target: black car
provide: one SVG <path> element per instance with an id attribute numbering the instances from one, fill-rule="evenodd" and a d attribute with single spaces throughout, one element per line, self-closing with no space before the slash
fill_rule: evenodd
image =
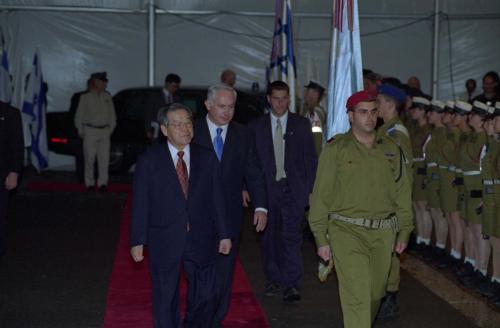
<path id="1" fill-rule="evenodd" d="M 147 109 L 155 104 L 154 100 L 162 95 L 162 88 L 156 87 L 154 88 L 133 88 L 120 91 L 113 98 L 117 119 L 117 125 L 111 137 L 110 170 L 111 174 L 125 174 L 136 161 L 138 155 L 146 149 L 150 142 L 146 135 L 144 119 Z M 77 169 L 81 175 L 83 171 L 82 139 L 79 137 L 73 121 L 76 108 L 72 105 L 73 111 L 47 113 L 47 127 L 49 150 L 57 153 L 76 156 L 76 163 Z M 264 109 L 267 105 L 265 98 L 262 94 L 255 94 L 238 91 L 234 120 L 245 125 L 253 119 L 263 114 Z M 198 88 L 182 88 L 178 92 L 181 102 L 189 107 L 193 112 L 195 119 L 203 117 L 207 112 L 204 102 L 206 98 L 206 89 Z"/>

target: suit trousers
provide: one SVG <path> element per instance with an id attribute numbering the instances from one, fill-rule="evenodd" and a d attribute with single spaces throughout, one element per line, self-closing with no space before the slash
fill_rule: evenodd
<path id="1" fill-rule="evenodd" d="M 6 239 L 7 233 L 6 229 L 7 229 L 6 223 L 7 217 L 7 212 L 8 200 L 9 192 L 5 189 L 4 185 L 1 185 L 0 188 L 0 256 L 4 254 L 6 250 L 7 238 Z"/>
<path id="2" fill-rule="evenodd" d="M 218 254 L 216 261 L 216 283 L 218 300 L 214 320 L 214 326 L 218 326 L 224 319 L 227 314 L 231 299 L 231 295 L 235 265 L 238 253 L 239 237 L 232 239 L 232 246 L 230 254 L 226 256 L 227 255 Z"/>
<path id="3" fill-rule="evenodd" d="M 84 160 L 84 166 L 85 186 L 95 186 L 94 164 L 97 157 L 98 169 L 98 178 L 97 182 L 98 186 L 107 185 L 108 181 L 108 171 L 110 156 L 110 135 L 111 133 L 109 128 L 105 128 L 99 129 L 86 126 L 84 128 L 83 146 Z"/>
<path id="4" fill-rule="evenodd" d="M 153 309 L 153 328 L 181 328 L 179 298 L 179 286 L 181 265 L 182 265 L 188 282 L 187 301 L 187 307 L 184 322 L 182 326 L 192 328 L 210 327 L 214 317 L 216 302 L 215 277 L 215 267 L 213 263 L 207 264 L 203 264 L 197 263 L 189 253 L 185 253 L 181 262 L 173 264 L 172 266 L 160 267 L 152 265 L 150 267 L 152 283 Z"/>
<path id="5" fill-rule="evenodd" d="M 284 178 L 279 182 L 274 183 L 269 191 L 268 222 L 261 239 L 261 254 L 265 276 L 268 282 L 277 284 L 284 288 L 299 288 L 300 286 L 303 274 L 303 264 L 301 251 L 303 234 L 302 233 L 302 222 L 304 219 L 305 208 L 297 204 L 289 187 Z"/>

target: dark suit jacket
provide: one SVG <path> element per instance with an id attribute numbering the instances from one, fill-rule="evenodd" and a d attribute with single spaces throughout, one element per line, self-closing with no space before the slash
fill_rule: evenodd
<path id="1" fill-rule="evenodd" d="M 21 115 L 19 110 L 5 103 L 0 102 L 0 182 L 3 186 L 5 179 L 9 172 L 21 173 L 24 159 L 24 142 Z"/>
<path id="2" fill-rule="evenodd" d="M 213 262 L 217 253 L 218 240 L 229 238 L 225 224 L 225 203 L 223 195 L 221 174 L 217 159 L 212 151 L 193 144 L 190 148 L 190 161 L 188 199 L 184 197 L 167 144 L 151 146 L 139 159 L 136 166 L 134 177 L 132 222 L 131 227 L 131 245 L 148 245 L 151 264 L 158 267 L 167 267 L 178 264 L 185 251 L 190 252 L 190 258 L 195 259 L 197 263 L 205 264 Z M 190 227 L 190 232 L 186 229 L 188 222 Z"/>
<path id="3" fill-rule="evenodd" d="M 285 143 L 285 160 L 284 167 L 288 182 L 290 188 L 294 199 L 300 206 L 307 207 L 309 195 L 312 191 L 316 173 L 317 163 L 317 156 L 313 137 L 309 120 L 293 113 L 288 113 L 286 130 L 284 135 Z M 276 168 L 273 144 L 271 119 L 270 114 L 266 114 L 255 120 L 249 123 L 249 127 L 254 132 L 255 142 L 259 159 L 262 164 L 270 199 L 274 199 L 272 194 L 276 173 Z"/>
<path id="4" fill-rule="evenodd" d="M 237 238 L 240 234 L 242 217 L 242 191 L 245 185 L 250 194 L 253 206 L 258 207 L 267 208 L 267 203 L 265 183 L 263 174 L 259 160 L 256 154 L 254 141 L 252 133 L 247 127 L 235 122 L 229 122 L 228 129 L 224 145 L 221 165 L 227 206 L 226 207 L 228 221 L 228 227 L 230 234 L 233 239 Z M 195 129 L 194 142 L 205 147 L 213 150 L 215 154 L 207 122 L 205 116 L 195 123 Z"/>

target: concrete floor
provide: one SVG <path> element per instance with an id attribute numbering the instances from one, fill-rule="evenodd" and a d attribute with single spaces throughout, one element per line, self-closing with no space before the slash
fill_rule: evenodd
<path id="1" fill-rule="evenodd" d="M 91 193 L 35 192 L 24 190 L 23 186 L 12 199 L 9 213 L 9 249 L 6 256 L 0 259 L 0 327 L 14 328 L 35 327 L 101 327 L 105 306 L 107 285 L 113 262 L 121 210 L 124 200 L 124 194 L 108 193 Z M 272 327 L 342 327 L 341 314 L 335 277 L 321 285 L 316 277 L 317 262 L 313 242 L 306 237 L 303 248 L 305 273 L 302 291 L 302 301 L 296 304 L 286 304 L 279 298 L 269 299 L 262 296 L 265 281 L 261 269 L 258 237 L 247 218 L 243 232 L 240 256 L 244 267 Z M 421 270 L 428 265 L 408 257 L 404 265 L 410 271 L 403 271 L 400 297 L 401 317 L 393 322 L 378 325 L 374 327 L 480 327 L 500 327 L 498 313 L 479 300 L 480 311 L 488 320 L 479 320 L 469 313 L 457 310 L 455 302 L 447 296 L 456 286 L 446 275 L 442 276 L 450 284 L 436 283 L 445 286 L 444 294 L 425 282 L 434 281 L 439 272 Z M 47 172 L 40 176 L 29 175 L 24 181 L 42 181 L 75 182 L 71 173 Z M 119 177 L 112 180 L 122 183 L 131 181 L 131 177 Z M 476 296 L 464 293 L 476 300 Z M 461 298 L 460 294 L 453 294 Z"/>

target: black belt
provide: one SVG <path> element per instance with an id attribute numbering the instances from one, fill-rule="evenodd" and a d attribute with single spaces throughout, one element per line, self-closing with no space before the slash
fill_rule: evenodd
<path id="1" fill-rule="evenodd" d="M 427 171 L 425 167 L 424 167 L 417 168 L 417 172 L 416 170 L 417 175 L 426 175 L 427 173 Z"/>
<path id="2" fill-rule="evenodd" d="M 483 193 L 482 190 L 471 190 L 470 193 L 470 197 L 473 198 L 482 198 Z"/>
<path id="3" fill-rule="evenodd" d="M 104 125 L 96 125 L 85 123 L 84 125 L 92 128 L 99 129 L 107 128 L 111 125 L 108 124 Z"/>

